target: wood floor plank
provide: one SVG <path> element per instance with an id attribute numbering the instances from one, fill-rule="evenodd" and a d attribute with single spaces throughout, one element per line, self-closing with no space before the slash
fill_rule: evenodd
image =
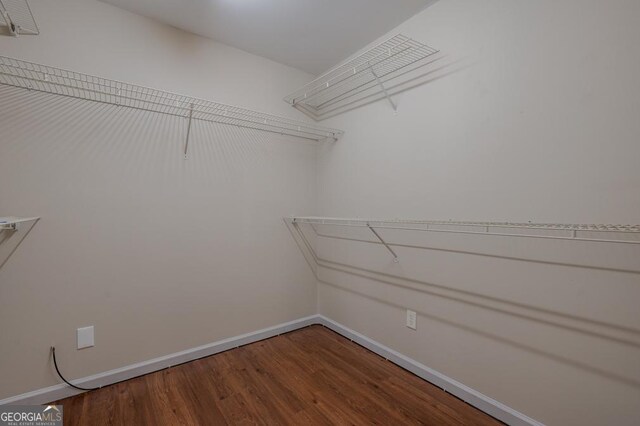
<path id="1" fill-rule="evenodd" d="M 248 404 L 243 391 L 243 392 L 233 394 L 230 397 L 223 400 L 219 403 L 221 411 L 222 411 L 226 420 L 228 425 L 267 425 L 255 412 L 249 410 L 249 404 Z"/>
<path id="2" fill-rule="evenodd" d="M 374 424 L 393 425 L 472 425 L 493 426 L 501 423 L 442 390 L 330 330 L 320 325 L 305 328 L 208 357 L 55 402 L 64 406 L 65 425 L 79 426 L 90 425 L 364 425 Z"/>
<path id="3" fill-rule="evenodd" d="M 452 417 L 463 424 L 469 424 L 488 425 L 495 424 L 495 420 L 489 416 L 482 418 L 477 418 L 477 410 L 454 396 L 445 392 L 411 373 L 399 374 L 397 366 L 363 347 L 359 347 L 360 351 L 355 351 L 360 357 L 377 358 L 377 360 L 371 359 L 370 361 L 375 363 L 376 369 L 387 372 L 389 378 L 381 381 L 388 387 L 393 389 L 396 394 L 404 393 L 403 399 L 409 398 L 418 399 L 415 401 L 416 406 L 433 406 Z M 340 345 L 354 344 L 336 333 L 325 328 L 322 336 L 329 339 Z M 407 388 L 412 388 L 414 392 L 405 392 Z M 381 390 L 382 394 L 386 393 Z"/>
<path id="4" fill-rule="evenodd" d="M 274 343 L 274 339 L 264 340 L 264 351 L 263 355 L 272 361 L 269 368 L 275 374 L 286 378 L 286 384 L 306 405 L 305 410 L 296 414 L 295 419 L 295 424 L 332 424 L 350 424 L 348 420 L 349 415 L 339 409 L 320 393 L 320 389 L 317 383 L 310 381 L 311 375 L 318 370 L 314 368 L 310 370 L 304 367 L 314 363 L 312 356 L 306 358 L 297 353 L 294 363 L 289 355 L 284 355 Z"/>

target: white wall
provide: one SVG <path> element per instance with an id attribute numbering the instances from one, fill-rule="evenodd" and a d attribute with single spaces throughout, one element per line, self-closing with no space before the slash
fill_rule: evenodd
<path id="1" fill-rule="evenodd" d="M 637 1 L 504 1 L 441 0 L 395 30 L 442 49 L 442 58 L 431 66 L 423 84 L 394 97 L 400 107 L 396 116 L 384 100 L 331 119 L 329 124 L 346 130 L 344 139 L 322 150 L 319 160 L 319 213 L 326 216 L 588 223 L 640 223 L 640 101 L 640 52 L 638 48 L 640 5 Z M 640 256 L 639 246 L 426 233 L 386 232 L 382 234 L 395 245 L 401 261 L 396 266 L 382 246 L 324 236 L 317 241 L 320 261 L 319 312 L 544 423 L 559 425 L 639 424 L 640 420 Z M 319 232 L 359 240 L 374 240 L 366 231 L 352 234 L 320 227 Z M 404 326 L 405 307 L 418 311 L 418 330 L 414 332 Z"/>
<path id="2" fill-rule="evenodd" d="M 326 123 L 347 130 L 345 138 L 316 152 L 315 145 L 243 130 L 198 124 L 193 129 L 190 160 L 183 161 L 181 152 L 186 123 L 182 120 L 0 87 L 0 214 L 43 216 L 0 272 L 0 398 L 58 383 L 48 358 L 51 343 L 59 348 L 63 368 L 70 378 L 82 377 L 311 314 L 318 311 L 548 425 L 636 424 L 640 417 L 640 317 L 636 308 L 640 283 L 638 246 L 427 234 L 385 233 L 402 259 L 394 265 L 382 246 L 324 236 L 314 243 L 322 261 L 317 296 L 314 278 L 280 217 L 291 214 L 477 220 L 640 223 L 639 108 L 638 2 L 442 0 L 397 29 L 443 50 L 443 57 L 422 85 L 397 95 L 398 115 L 382 101 L 337 117 Z M 158 24 L 92 0 L 32 2 L 42 33 L 38 37 L 0 38 L 0 54 L 299 118 L 280 98 L 311 78 L 290 68 Z M 75 351 L 75 328 L 95 324 L 97 347 Z M 404 307 L 419 312 L 417 332 L 404 328 Z M 355 240 L 372 240 L 368 234 L 341 234 Z"/>
<path id="3" fill-rule="evenodd" d="M 58 383 L 49 360 L 49 345 L 56 345 L 63 371 L 72 380 L 316 313 L 316 286 L 314 278 L 281 218 L 296 212 L 315 213 L 316 148 L 313 143 L 234 128 L 194 122 L 188 161 L 182 155 L 187 120 L 9 88 L 0 86 L 0 215 L 37 216 L 43 217 L 0 270 L 0 399 Z M 299 71 L 165 26 L 96 1 L 69 0 L 31 2 L 42 33 L 38 36 L 0 37 L 0 54 L 250 108 L 298 116 L 281 98 L 311 77 Z M 75 328 L 95 324 L 96 348 L 75 351 Z"/>

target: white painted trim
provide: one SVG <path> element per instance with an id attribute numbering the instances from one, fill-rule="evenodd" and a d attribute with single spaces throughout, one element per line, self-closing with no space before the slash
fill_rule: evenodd
<path id="1" fill-rule="evenodd" d="M 318 315 L 313 315 L 307 317 L 237 336 L 149 360 L 75 380 L 71 382 L 82 387 L 102 387 L 156 371 L 179 364 L 218 353 L 241 346 L 311 325 L 318 324 Z M 0 400 L 0 405 L 13 404 L 42 404 L 78 394 L 83 392 L 63 384 L 59 384 Z"/>
<path id="2" fill-rule="evenodd" d="M 473 406 L 510 425 L 517 426 L 544 426 L 543 424 L 432 369 L 322 315 L 313 315 L 300 319 L 182 351 L 72 381 L 75 385 L 86 387 L 102 387 L 186 362 L 218 353 L 311 325 L 320 324 L 357 343 L 454 395 Z M 82 392 L 63 384 L 56 385 L 0 400 L 0 405 L 11 404 L 42 404 L 81 393 Z"/>
<path id="3" fill-rule="evenodd" d="M 345 337 L 372 351 L 388 360 L 452 394 L 482 411 L 510 425 L 517 426 L 544 426 L 543 424 L 471 388 L 389 348 L 322 315 L 318 315 L 319 323 Z"/>

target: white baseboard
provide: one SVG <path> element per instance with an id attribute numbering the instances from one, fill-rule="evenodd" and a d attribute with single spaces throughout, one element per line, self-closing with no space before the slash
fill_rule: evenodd
<path id="1" fill-rule="evenodd" d="M 318 315 L 319 323 L 345 337 L 376 353 L 388 360 L 450 393 L 486 413 L 510 425 L 517 426 L 544 426 L 543 424 L 513 409 L 454 380 L 369 338 L 334 321 L 322 315 Z"/>
<path id="2" fill-rule="evenodd" d="M 473 406 L 510 425 L 517 426 L 544 426 L 544 425 L 509 407 L 464 385 L 359 333 L 344 326 L 322 315 L 314 315 L 293 321 L 175 353 L 72 381 L 77 385 L 83 387 L 102 387 L 189 361 L 208 356 L 314 324 L 320 324 L 361 345 L 405 369 L 454 395 Z M 0 400 L 0 405 L 13 404 L 42 404 L 82 393 L 64 384 L 60 384 Z"/>
<path id="3" fill-rule="evenodd" d="M 253 332 L 225 339 L 201 346 L 108 371 L 72 381 L 76 385 L 83 387 L 102 387 L 125 380 L 146 374 L 179 364 L 218 353 L 294 330 L 318 323 L 318 316 L 314 315 Z M 13 404 L 17 405 L 36 404 L 43 404 L 78 394 L 83 392 L 63 384 L 59 384 L 0 400 L 0 405 Z"/>

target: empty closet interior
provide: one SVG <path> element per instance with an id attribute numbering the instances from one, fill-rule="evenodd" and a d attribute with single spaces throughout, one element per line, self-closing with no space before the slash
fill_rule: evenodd
<path id="1" fill-rule="evenodd" d="M 0 414 L 20 405 L 58 411 L 66 424 L 395 424 L 632 425 L 640 423 L 640 86 L 640 3 L 626 1 L 386 0 L 329 2 L 310 0 L 58 0 L 0 0 Z M 101 417 L 106 405 L 115 407 L 106 420 Z"/>

